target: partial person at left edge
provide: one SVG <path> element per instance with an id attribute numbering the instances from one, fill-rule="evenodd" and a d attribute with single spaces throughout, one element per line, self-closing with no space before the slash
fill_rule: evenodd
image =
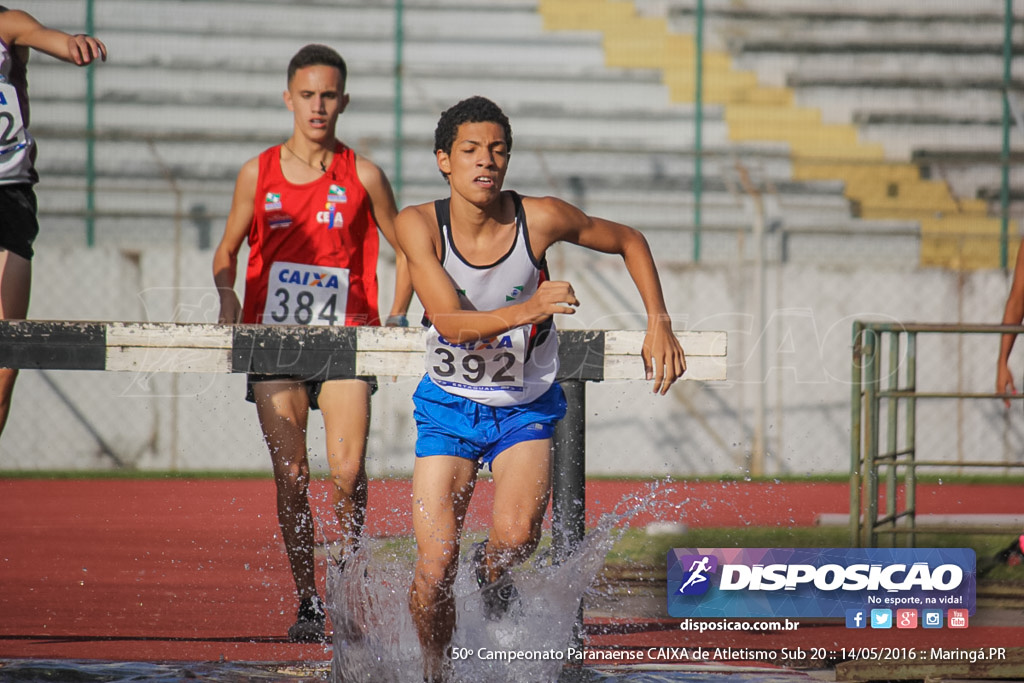
<path id="1" fill-rule="evenodd" d="M 29 104 L 27 80 L 27 66 L 30 48 L 82 67 L 98 59 L 105 61 L 107 56 L 106 46 L 96 38 L 83 34 L 72 35 L 43 25 L 28 13 L 0 6 L 0 319 L 19 320 L 27 316 L 30 293 L 33 244 L 38 233 L 37 203 L 33 187 L 39 178 L 35 169 L 36 145 L 29 131 Z M 7 422 L 17 370 L 4 368 L 0 370 L 0 434 Z"/>

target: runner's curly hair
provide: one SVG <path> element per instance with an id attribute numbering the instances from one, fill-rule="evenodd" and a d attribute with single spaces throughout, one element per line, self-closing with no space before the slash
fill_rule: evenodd
<path id="1" fill-rule="evenodd" d="M 492 101 L 482 96 L 475 96 L 462 100 L 442 113 L 435 130 L 434 152 L 443 151 L 450 155 L 456 137 L 459 126 L 465 123 L 495 123 L 503 127 L 508 151 L 512 149 L 512 133 L 509 120 L 499 106 Z"/>

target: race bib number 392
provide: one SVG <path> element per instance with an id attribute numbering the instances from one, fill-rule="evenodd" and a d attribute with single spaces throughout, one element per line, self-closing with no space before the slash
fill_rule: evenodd
<path id="1" fill-rule="evenodd" d="M 464 344 L 456 344 L 444 339 L 433 328 L 428 339 L 426 367 L 427 373 L 438 385 L 483 391 L 522 391 L 526 345 L 526 329 L 517 328 L 491 339 L 481 340 Z"/>
<path id="2" fill-rule="evenodd" d="M 324 326 L 345 325 L 349 278 L 349 269 L 283 262 L 275 262 L 270 269 L 267 295 L 262 323 L 274 325 L 307 325 Z"/>

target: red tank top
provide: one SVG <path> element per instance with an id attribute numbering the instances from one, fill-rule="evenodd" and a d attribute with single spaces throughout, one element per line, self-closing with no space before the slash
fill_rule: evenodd
<path id="1" fill-rule="evenodd" d="M 294 184 L 285 179 L 280 167 L 280 146 L 271 147 L 260 155 L 253 219 L 248 236 L 250 251 L 243 308 L 243 322 L 292 325 L 379 325 L 377 267 L 379 238 L 368 195 L 357 175 L 355 153 L 338 142 L 331 166 L 318 180 L 305 184 Z"/>

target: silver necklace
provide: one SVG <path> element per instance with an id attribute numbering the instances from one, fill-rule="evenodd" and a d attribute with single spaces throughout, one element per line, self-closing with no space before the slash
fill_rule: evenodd
<path id="1" fill-rule="evenodd" d="M 319 160 L 319 169 L 308 161 L 304 159 L 294 152 L 287 143 L 283 143 L 283 147 L 289 151 L 292 155 L 292 156 L 306 164 L 309 167 L 315 170 L 319 170 L 322 174 L 327 171 L 327 166 L 324 159 Z"/>

